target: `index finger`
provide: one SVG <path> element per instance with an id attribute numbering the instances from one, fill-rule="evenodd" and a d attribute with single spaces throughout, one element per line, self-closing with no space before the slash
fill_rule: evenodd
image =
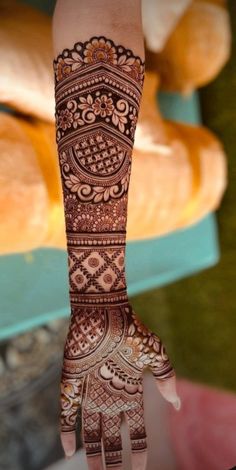
<path id="1" fill-rule="evenodd" d="M 67 456 L 71 456 L 75 453 L 76 447 L 76 431 L 78 420 L 78 412 L 80 408 L 82 397 L 82 393 L 83 379 L 77 378 L 70 378 L 62 375 L 60 386 L 61 392 L 61 409 L 60 418 L 61 440 L 64 451 Z"/>

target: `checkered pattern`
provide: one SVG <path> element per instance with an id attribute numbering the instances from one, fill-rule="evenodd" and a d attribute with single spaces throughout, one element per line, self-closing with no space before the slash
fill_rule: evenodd
<path id="1" fill-rule="evenodd" d="M 107 176 L 117 171 L 122 165 L 125 158 L 126 150 L 115 140 L 110 138 L 106 133 L 99 130 L 95 133 L 91 133 L 90 135 L 85 137 L 76 143 L 74 151 L 74 154 L 79 164 L 88 172 L 94 175 Z"/>

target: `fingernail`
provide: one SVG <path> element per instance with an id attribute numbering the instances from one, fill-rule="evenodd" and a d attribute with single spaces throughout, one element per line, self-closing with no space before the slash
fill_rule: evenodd
<path id="1" fill-rule="evenodd" d="M 177 410 L 179 410 L 181 407 L 181 401 L 179 396 L 175 402 L 173 402 L 174 409 L 175 408 Z"/>
<path id="2" fill-rule="evenodd" d="M 72 450 L 67 450 L 69 451 L 65 451 L 65 456 L 68 460 L 70 458 L 74 455 L 74 451 Z"/>

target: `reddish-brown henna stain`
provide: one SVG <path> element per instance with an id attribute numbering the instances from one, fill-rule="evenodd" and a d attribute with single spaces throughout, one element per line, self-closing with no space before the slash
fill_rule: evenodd
<path id="1" fill-rule="evenodd" d="M 85 446 L 88 457 L 101 453 L 101 437 L 104 441 L 106 465 L 113 466 L 121 462 L 121 438 L 120 434 L 121 412 L 125 411 L 129 424 L 133 452 L 144 451 L 146 447 L 146 436 L 143 413 L 142 373 L 145 367 L 150 367 L 157 378 L 169 378 L 174 372 L 161 340 L 139 321 L 128 300 L 125 273 L 125 255 L 128 194 L 135 132 L 139 111 L 145 73 L 145 63 L 130 50 L 103 36 L 91 38 L 83 43 L 78 41 L 72 49 L 65 49 L 54 61 L 56 113 L 56 135 L 63 192 L 67 241 L 71 312 L 71 320 L 64 351 L 64 358 L 61 382 L 61 430 L 65 432 L 75 430 L 78 410 L 82 404 L 83 433 Z"/>

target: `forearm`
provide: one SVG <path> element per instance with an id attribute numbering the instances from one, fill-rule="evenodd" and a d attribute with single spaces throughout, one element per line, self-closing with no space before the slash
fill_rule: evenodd
<path id="1" fill-rule="evenodd" d="M 131 169 L 133 143 L 141 100 L 144 75 L 144 49 L 141 16 L 141 0 L 124 1 L 116 2 L 112 0 L 63 1 L 58 0 L 54 14 L 53 27 L 57 141 L 63 189 L 69 270 L 71 307 L 100 305 L 109 306 L 127 303 L 127 287 L 125 275 L 125 255 L 128 193 Z M 101 42 L 91 39 L 102 36 Z"/>
<path id="2" fill-rule="evenodd" d="M 90 37 L 104 35 L 110 38 L 117 44 L 121 44 L 128 49 L 132 49 L 134 55 L 140 56 L 141 60 L 144 60 L 144 44 L 142 27 L 141 4 L 141 0 L 120 0 L 118 3 L 117 0 L 57 0 L 53 16 L 53 22 L 52 27 L 54 54 L 55 58 L 59 55 L 64 48 L 73 46 L 76 41 L 87 41 Z"/>

